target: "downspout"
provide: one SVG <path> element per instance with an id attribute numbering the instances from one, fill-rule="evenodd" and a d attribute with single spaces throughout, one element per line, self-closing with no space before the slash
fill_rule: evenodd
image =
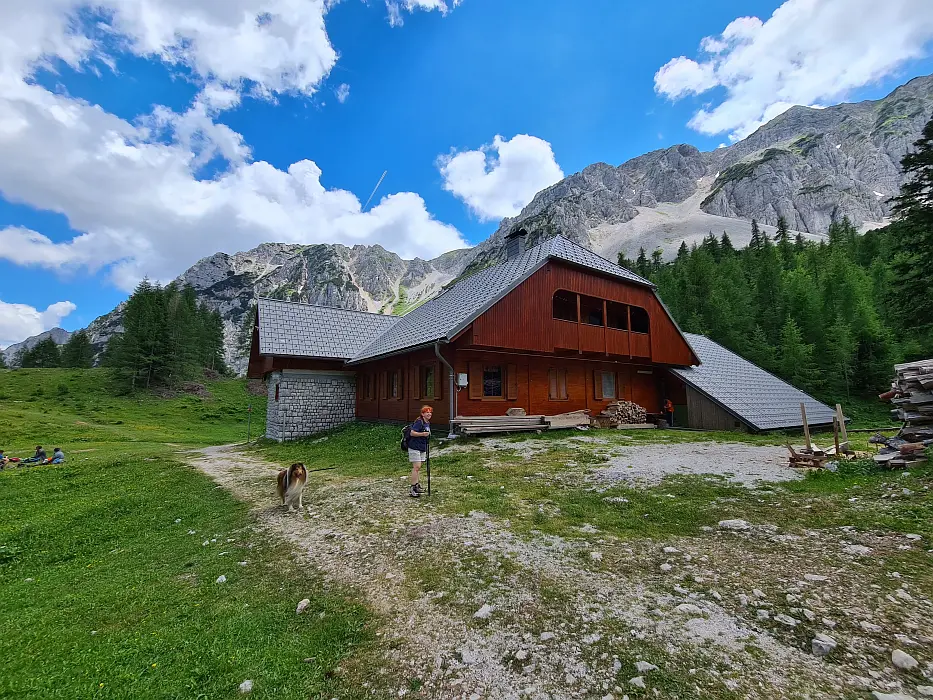
<path id="1" fill-rule="evenodd" d="M 450 412 L 449 416 L 450 420 L 448 439 L 456 437 L 454 433 L 453 425 L 453 421 L 456 415 L 456 399 L 455 376 L 454 367 L 441 355 L 439 347 L 440 343 L 439 341 L 434 344 L 435 355 L 448 368 L 449 378 Z"/>

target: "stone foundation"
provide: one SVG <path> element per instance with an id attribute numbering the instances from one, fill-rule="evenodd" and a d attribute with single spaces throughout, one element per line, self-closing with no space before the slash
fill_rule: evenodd
<path id="1" fill-rule="evenodd" d="M 267 438 L 279 441 L 296 439 L 339 426 L 355 419 L 356 378 L 354 372 L 299 370 L 284 370 L 268 374 Z"/>

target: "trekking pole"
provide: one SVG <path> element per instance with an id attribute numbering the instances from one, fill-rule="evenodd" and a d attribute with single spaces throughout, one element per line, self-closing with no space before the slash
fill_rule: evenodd
<path id="1" fill-rule="evenodd" d="M 430 446 L 428 442 L 426 449 L 426 459 L 427 481 L 427 493 L 430 497 L 431 493 L 431 482 L 430 459 Z"/>
<path id="2" fill-rule="evenodd" d="M 250 441 L 251 422 L 251 418 L 252 410 L 251 403 L 249 403 L 247 411 L 248 413 L 247 439 L 247 443 L 251 442 Z"/>

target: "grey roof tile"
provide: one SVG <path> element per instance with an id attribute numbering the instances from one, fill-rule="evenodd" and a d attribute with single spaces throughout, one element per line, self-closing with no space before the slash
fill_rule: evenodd
<path id="1" fill-rule="evenodd" d="M 397 317 L 294 302 L 260 298 L 258 302 L 260 354 L 294 356 L 345 360 L 351 358 L 376 337 L 396 324 L 401 319 Z"/>
<path id="2" fill-rule="evenodd" d="M 399 323 L 393 326 L 353 357 L 355 362 L 390 354 L 443 339 L 451 339 L 479 314 L 528 277 L 550 258 L 595 270 L 605 274 L 654 288 L 652 283 L 636 274 L 601 257 L 561 236 L 555 236 L 526 251 L 521 255 L 495 266 L 483 270 L 460 281 L 438 296 L 406 314 Z"/>
<path id="3" fill-rule="evenodd" d="M 760 430 L 801 427 L 800 403 L 805 404 L 808 422 L 812 425 L 833 423 L 834 410 L 812 397 L 702 335 L 687 333 L 686 337 L 703 363 L 696 367 L 671 369 L 689 384 L 730 410 L 755 429 Z"/>

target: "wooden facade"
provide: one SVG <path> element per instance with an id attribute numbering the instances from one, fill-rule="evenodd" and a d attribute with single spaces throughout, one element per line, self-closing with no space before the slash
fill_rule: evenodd
<path id="1" fill-rule="evenodd" d="M 438 348 L 457 374 L 467 375 L 467 386 L 455 392 L 456 414 L 465 416 L 504 415 L 509 408 L 523 408 L 527 413 L 551 415 L 588 408 L 594 415 L 618 398 L 632 401 L 657 414 L 670 388 L 668 366 L 688 366 L 699 362 L 652 289 L 552 259 L 457 333 L 450 342 L 442 342 Z M 353 369 L 356 373 L 356 414 L 358 419 L 409 422 L 417 416 L 422 405 L 432 405 L 436 424 L 450 421 L 451 386 L 447 366 L 436 357 L 434 344 L 371 361 L 346 365 L 342 361 L 258 356 L 258 330 L 250 358 L 250 376 L 263 376 L 277 369 Z"/>

